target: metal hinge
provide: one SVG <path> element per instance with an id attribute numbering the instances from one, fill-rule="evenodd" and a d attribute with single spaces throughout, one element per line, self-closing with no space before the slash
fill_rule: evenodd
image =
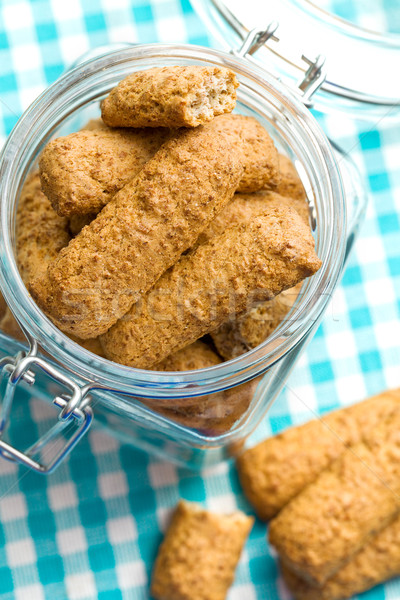
<path id="1" fill-rule="evenodd" d="M 52 473 L 71 451 L 90 427 L 93 417 L 93 413 L 89 403 L 90 399 L 88 395 L 91 385 L 80 386 L 73 380 L 42 358 L 37 355 L 37 342 L 23 329 L 30 345 L 29 352 L 22 351 L 13 356 L 9 356 L 0 360 L 0 374 L 5 380 L 5 389 L 0 410 L 0 453 L 3 458 L 20 463 L 39 473 Z M 23 451 L 17 449 L 3 439 L 9 422 L 12 405 L 17 387 L 21 380 L 31 386 L 36 382 L 35 368 L 38 368 L 45 373 L 52 379 L 67 388 L 69 393 L 54 398 L 53 402 L 60 410 L 56 424 L 27 449 Z M 75 425 L 75 430 L 65 442 L 61 449 L 45 463 L 33 458 L 40 453 L 44 454 L 44 450 L 64 431 L 69 424 Z"/>
<path id="2" fill-rule="evenodd" d="M 326 58 L 322 55 L 318 55 L 313 61 L 302 54 L 301 58 L 308 66 L 303 77 L 297 82 L 296 87 L 289 86 L 300 98 L 307 108 L 312 108 L 312 103 L 311 99 L 315 92 L 319 89 L 326 79 L 326 72 L 324 68 Z M 231 52 L 237 57 L 246 58 L 250 57 L 270 40 L 272 40 L 279 43 L 279 39 L 275 34 L 280 25 L 275 21 L 270 23 L 266 29 L 254 29 L 249 32 L 239 49 Z"/>

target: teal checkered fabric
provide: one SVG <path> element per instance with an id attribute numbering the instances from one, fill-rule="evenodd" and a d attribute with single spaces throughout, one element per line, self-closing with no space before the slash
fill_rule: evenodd
<path id="1" fill-rule="evenodd" d="M 143 600 L 149 597 L 148 588 L 152 564 L 170 512 L 180 497 L 196 501 L 211 509 L 226 511 L 237 508 L 252 512 L 241 491 L 234 468 L 223 463 L 202 477 L 161 461 L 120 442 L 94 427 L 62 466 L 51 477 L 40 476 L 10 462 L 0 461 L 0 599 L 5 600 L 95 600 Z M 340 285 L 318 331 L 291 376 L 281 396 L 254 435 L 254 441 L 339 406 L 350 404 L 385 388 L 400 386 L 400 125 L 384 120 L 368 125 L 338 117 L 317 115 L 327 132 L 354 158 L 364 176 L 371 198 L 366 219 Z M 91 48 L 112 42 L 177 42 L 209 44 L 208 34 L 187 0 L 2 0 L 0 7 L 0 135 L 3 142 L 24 109 L 80 55 Z M 265 524 L 256 522 L 241 560 L 228 600 L 290 600 L 280 577 L 275 557 L 267 545 Z M 20 391 L 13 415 L 10 435 L 25 448 L 54 423 L 54 408 Z M 393 581 L 364 595 L 365 600 L 400 600 L 400 582 Z"/>

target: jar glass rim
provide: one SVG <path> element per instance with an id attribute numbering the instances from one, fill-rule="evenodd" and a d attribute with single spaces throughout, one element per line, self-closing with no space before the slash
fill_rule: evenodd
<path id="1" fill-rule="evenodd" d="M 341 272 L 345 249 L 346 213 L 341 179 L 330 144 L 314 118 L 294 94 L 259 66 L 225 52 L 192 45 L 148 44 L 111 52 L 83 63 L 64 75 L 42 93 L 23 115 L 10 135 L 1 155 L 0 168 L 1 226 L 0 255 L 1 287 L 7 302 L 18 320 L 60 364 L 84 379 L 96 382 L 95 386 L 141 397 L 181 397 L 212 393 L 244 382 L 266 371 L 304 339 L 324 311 Z M 323 262 L 321 269 L 307 283 L 305 292 L 295 308 L 292 321 L 283 325 L 258 347 L 230 361 L 201 370 L 173 373 L 140 370 L 110 362 L 91 353 L 74 343 L 51 323 L 32 300 L 20 277 L 15 260 L 13 246 L 12 217 L 9 207 L 15 199 L 25 175 L 24 169 L 28 161 L 26 155 L 41 126 L 55 120 L 59 114 L 68 115 L 67 103 L 74 103 L 77 107 L 84 102 L 83 97 L 113 69 L 113 76 L 128 66 L 132 69 L 148 68 L 149 62 L 155 64 L 217 64 L 231 67 L 248 87 L 264 97 L 266 106 L 275 102 L 286 113 L 284 117 L 299 134 L 299 146 L 304 158 L 312 160 L 318 173 L 318 200 L 321 204 L 321 235 L 318 251 Z"/>
<path id="2" fill-rule="evenodd" d="M 397 78 L 387 76 L 388 72 L 396 72 L 400 54 L 400 35 L 391 33 L 380 33 L 363 28 L 325 10 L 312 0 L 280 0 L 270 3 L 258 3 L 254 0 L 244 4 L 238 0 L 192 0 L 195 9 L 223 48 L 240 45 L 252 28 L 264 29 L 272 22 L 278 26 L 274 37 L 261 47 L 254 56 L 255 60 L 295 89 L 308 69 L 309 63 L 321 55 L 325 58 L 324 71 L 327 77 L 312 98 L 318 110 L 324 112 L 335 112 L 369 120 L 383 117 L 398 120 L 399 114 L 400 85 Z"/>

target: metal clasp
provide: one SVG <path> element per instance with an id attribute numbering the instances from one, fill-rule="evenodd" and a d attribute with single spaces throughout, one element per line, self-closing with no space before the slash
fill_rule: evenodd
<path id="1" fill-rule="evenodd" d="M 318 55 L 315 60 L 311 60 L 302 54 L 301 59 L 309 66 L 303 77 L 297 82 L 297 87 L 293 89 L 308 109 L 312 107 L 311 99 L 315 92 L 319 89 L 326 79 L 326 73 L 324 67 L 326 58 L 322 55 Z M 270 40 L 280 42 L 279 38 L 275 34 L 279 26 L 279 22 L 272 21 L 266 29 L 254 29 L 249 32 L 238 50 L 232 50 L 231 53 L 240 58 L 249 58 Z"/>
<path id="2" fill-rule="evenodd" d="M 298 82 L 298 89 L 302 92 L 301 99 L 308 108 L 312 106 L 311 98 L 315 92 L 319 89 L 326 79 L 326 73 L 324 69 L 326 58 L 322 55 L 318 55 L 314 61 L 310 60 L 306 56 L 302 55 L 302 60 L 307 63 L 309 67 L 306 72 L 304 78 Z"/>
<path id="3" fill-rule="evenodd" d="M 89 397 L 90 385 L 80 386 L 69 377 L 42 358 L 37 355 L 37 342 L 23 329 L 31 347 L 28 352 L 21 351 L 14 356 L 9 356 L 0 360 L 0 372 L 3 377 L 7 378 L 5 390 L 0 411 L 0 453 L 3 458 L 23 464 L 40 473 L 52 473 L 71 451 L 90 427 L 93 417 L 93 413 L 89 403 Z M 24 381 L 29 385 L 34 385 L 36 378 L 34 367 L 38 367 L 55 381 L 66 387 L 70 393 L 54 398 L 53 402 L 60 410 L 57 423 L 36 442 L 25 451 L 20 451 L 2 439 L 7 427 L 16 389 L 19 382 Z M 75 431 L 69 438 L 61 449 L 45 464 L 34 459 L 34 456 L 43 451 L 46 446 L 63 432 L 71 422 L 76 426 Z"/>
<path id="4" fill-rule="evenodd" d="M 233 54 L 238 57 L 244 58 L 248 55 L 252 55 L 270 39 L 273 39 L 275 42 L 280 40 L 274 35 L 279 25 L 277 22 L 271 22 L 266 29 L 258 29 L 256 28 L 250 31 L 237 51 L 232 51 Z"/>

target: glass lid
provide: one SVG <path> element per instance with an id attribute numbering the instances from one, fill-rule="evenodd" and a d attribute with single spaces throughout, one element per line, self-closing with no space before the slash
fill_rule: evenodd
<path id="1" fill-rule="evenodd" d="M 268 38 L 249 59 L 256 61 L 298 93 L 315 63 L 321 72 L 320 86 L 312 101 L 316 108 L 328 112 L 333 110 L 346 111 L 359 118 L 400 118 L 400 5 L 400 0 L 245 0 L 192 0 L 193 5 L 214 35 L 224 46 L 237 50 L 252 30 L 269 30 Z"/>

